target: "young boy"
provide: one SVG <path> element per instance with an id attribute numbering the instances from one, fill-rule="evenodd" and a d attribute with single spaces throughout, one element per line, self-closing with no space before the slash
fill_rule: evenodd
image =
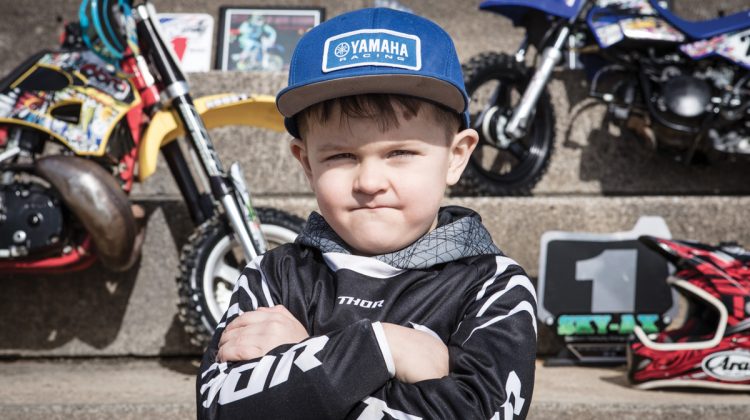
<path id="1" fill-rule="evenodd" d="M 278 94 L 277 104 L 294 139 L 290 149 L 301 165 L 316 196 L 320 212 L 312 214 L 295 244 L 281 246 L 252 261 L 239 277 L 228 311 L 203 359 L 197 386 L 198 418 L 315 419 L 505 419 L 525 417 L 532 397 L 536 341 L 535 292 L 521 267 L 498 250 L 477 214 L 461 207 L 440 207 L 446 187 L 457 182 L 477 142 L 477 132 L 468 127 L 468 103 L 457 56 L 451 39 L 438 25 L 414 15 L 387 9 L 365 9 L 343 14 L 313 29 L 300 40 L 292 58 L 288 87 Z"/>

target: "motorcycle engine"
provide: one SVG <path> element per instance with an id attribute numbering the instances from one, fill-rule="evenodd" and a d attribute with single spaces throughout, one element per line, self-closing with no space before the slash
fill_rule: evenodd
<path id="1" fill-rule="evenodd" d="M 692 76 L 687 76 L 682 75 L 669 79 L 663 86 L 663 101 L 665 106 L 668 111 L 677 116 L 683 118 L 694 118 L 703 115 L 706 111 L 710 103 L 711 95 L 711 88 L 707 82 Z"/>
<path id="2" fill-rule="evenodd" d="M 658 77 L 651 77 L 654 84 L 654 101 L 656 117 L 652 122 L 652 126 L 660 145 L 676 151 L 688 148 L 692 143 L 694 137 L 700 129 L 703 120 L 710 110 L 711 98 L 713 93 L 712 88 L 708 81 L 698 77 L 693 73 L 684 73 L 685 69 L 670 66 L 663 69 Z"/>
<path id="3" fill-rule="evenodd" d="M 61 203 L 52 190 L 35 182 L 15 183 L 0 186 L 0 259 L 22 257 L 51 251 L 63 244 L 61 238 L 63 233 L 64 221 Z"/>
<path id="4" fill-rule="evenodd" d="M 691 69 L 675 66 L 668 66 L 651 75 L 653 108 L 656 114 L 651 123 L 655 137 L 661 146 L 677 151 L 692 147 L 696 137 L 705 126 L 706 121 L 710 121 L 707 134 L 712 144 L 713 149 L 728 153 L 750 153 L 748 117 L 750 108 L 746 104 L 748 98 L 740 96 L 745 90 L 736 88 L 736 73 L 730 66 L 714 65 Z"/>

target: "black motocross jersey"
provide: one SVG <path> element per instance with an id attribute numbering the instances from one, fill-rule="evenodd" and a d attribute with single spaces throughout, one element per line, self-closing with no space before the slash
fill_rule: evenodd
<path id="1" fill-rule="evenodd" d="M 532 398 L 536 350 L 536 305 L 534 288 L 521 267 L 495 247 L 479 216 L 468 209 L 452 206 L 440 210 L 438 227 L 408 247 L 393 253 L 371 257 L 355 256 L 320 216 L 314 212 L 296 243 L 281 246 L 252 261 L 239 277 L 228 309 L 205 354 L 197 381 L 197 402 L 199 419 L 400 419 L 502 419 L 525 418 Z M 297 344 L 280 346 L 258 359 L 240 362 L 216 363 L 218 341 L 225 325 L 243 312 L 279 304 L 284 305 L 306 328 L 311 337 Z M 395 380 L 393 362 L 380 321 L 418 329 L 439 338 L 449 349 L 449 376 L 410 384 Z"/>

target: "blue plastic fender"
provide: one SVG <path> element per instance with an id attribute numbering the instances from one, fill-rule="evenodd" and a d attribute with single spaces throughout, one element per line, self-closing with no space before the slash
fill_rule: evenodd
<path id="1" fill-rule="evenodd" d="M 750 9 L 735 13 L 728 16 L 708 20 L 698 21 L 689 21 L 681 18 L 668 10 L 661 7 L 656 0 L 650 0 L 651 6 L 656 10 L 659 15 L 693 39 L 704 39 L 748 28 L 750 28 Z"/>
<path id="2" fill-rule="evenodd" d="M 570 18 L 576 15 L 584 4 L 584 0 L 486 0 L 479 4 L 479 9 L 497 13 L 505 16 L 512 20 L 514 25 L 520 24 L 520 19 L 530 10 L 538 10 L 550 15 L 566 18 Z"/>

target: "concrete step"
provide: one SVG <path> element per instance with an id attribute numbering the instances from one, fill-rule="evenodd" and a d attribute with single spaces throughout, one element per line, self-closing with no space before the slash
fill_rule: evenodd
<path id="1" fill-rule="evenodd" d="M 750 194 L 750 165 L 747 160 L 723 161 L 707 166 L 687 166 L 648 150 L 634 139 L 615 129 L 610 129 L 605 122 L 606 107 L 586 97 L 585 87 L 581 82 L 584 75 L 576 73 L 558 73 L 549 85 L 556 117 L 555 138 L 555 149 L 547 172 L 532 191 L 535 196 L 562 195 L 711 195 Z M 210 131 L 218 152 L 226 166 L 236 160 L 243 166 L 250 187 L 256 194 L 291 195 L 309 194 L 309 187 L 299 166 L 288 150 L 289 134 L 245 127 L 226 127 Z M 272 73 L 209 72 L 189 75 L 196 95 L 232 91 L 274 94 L 286 85 L 285 75 Z M 156 196 L 179 193 L 162 159 L 160 159 L 158 172 L 135 189 L 134 194 L 141 196 Z"/>
<path id="2" fill-rule="evenodd" d="M 195 376 L 198 361 L 194 359 L 150 359 L 99 359 L 21 360 L 0 362 L 0 412 L 4 420 L 83 420 L 109 418 L 124 419 L 183 419 L 195 417 Z M 676 420 L 729 418 L 742 419 L 750 416 L 747 393 L 729 393 L 689 391 L 642 391 L 629 388 L 623 368 L 543 367 L 541 360 L 537 365 L 535 387 L 528 419 L 584 420 L 609 418 L 626 419 L 672 419 Z"/>
<path id="3" fill-rule="evenodd" d="M 118 356 L 197 355 L 201 350 L 191 346 L 176 315 L 177 290 L 175 283 L 179 252 L 192 228 L 182 202 L 174 199 L 141 200 L 147 211 L 148 229 L 140 262 L 128 272 L 115 274 L 96 266 L 80 273 L 58 276 L 16 276 L 0 273 L 3 290 L 0 299 L 4 321 L 0 331 L 0 356 Z M 664 216 L 674 238 L 694 239 L 710 243 L 733 240 L 750 245 L 750 231 L 747 220 L 750 197 L 718 196 L 676 197 L 595 197 L 476 198 L 449 199 L 445 202 L 474 208 L 481 214 L 495 241 L 505 253 L 515 259 L 533 276 L 537 275 L 540 236 L 547 230 L 560 230 L 590 232 L 608 232 L 630 230 L 640 215 Z M 304 218 L 317 207 L 312 197 L 257 197 L 255 205 L 280 208 Z M 539 351 L 543 354 L 557 351 L 555 339 L 543 327 L 540 331 Z"/>

